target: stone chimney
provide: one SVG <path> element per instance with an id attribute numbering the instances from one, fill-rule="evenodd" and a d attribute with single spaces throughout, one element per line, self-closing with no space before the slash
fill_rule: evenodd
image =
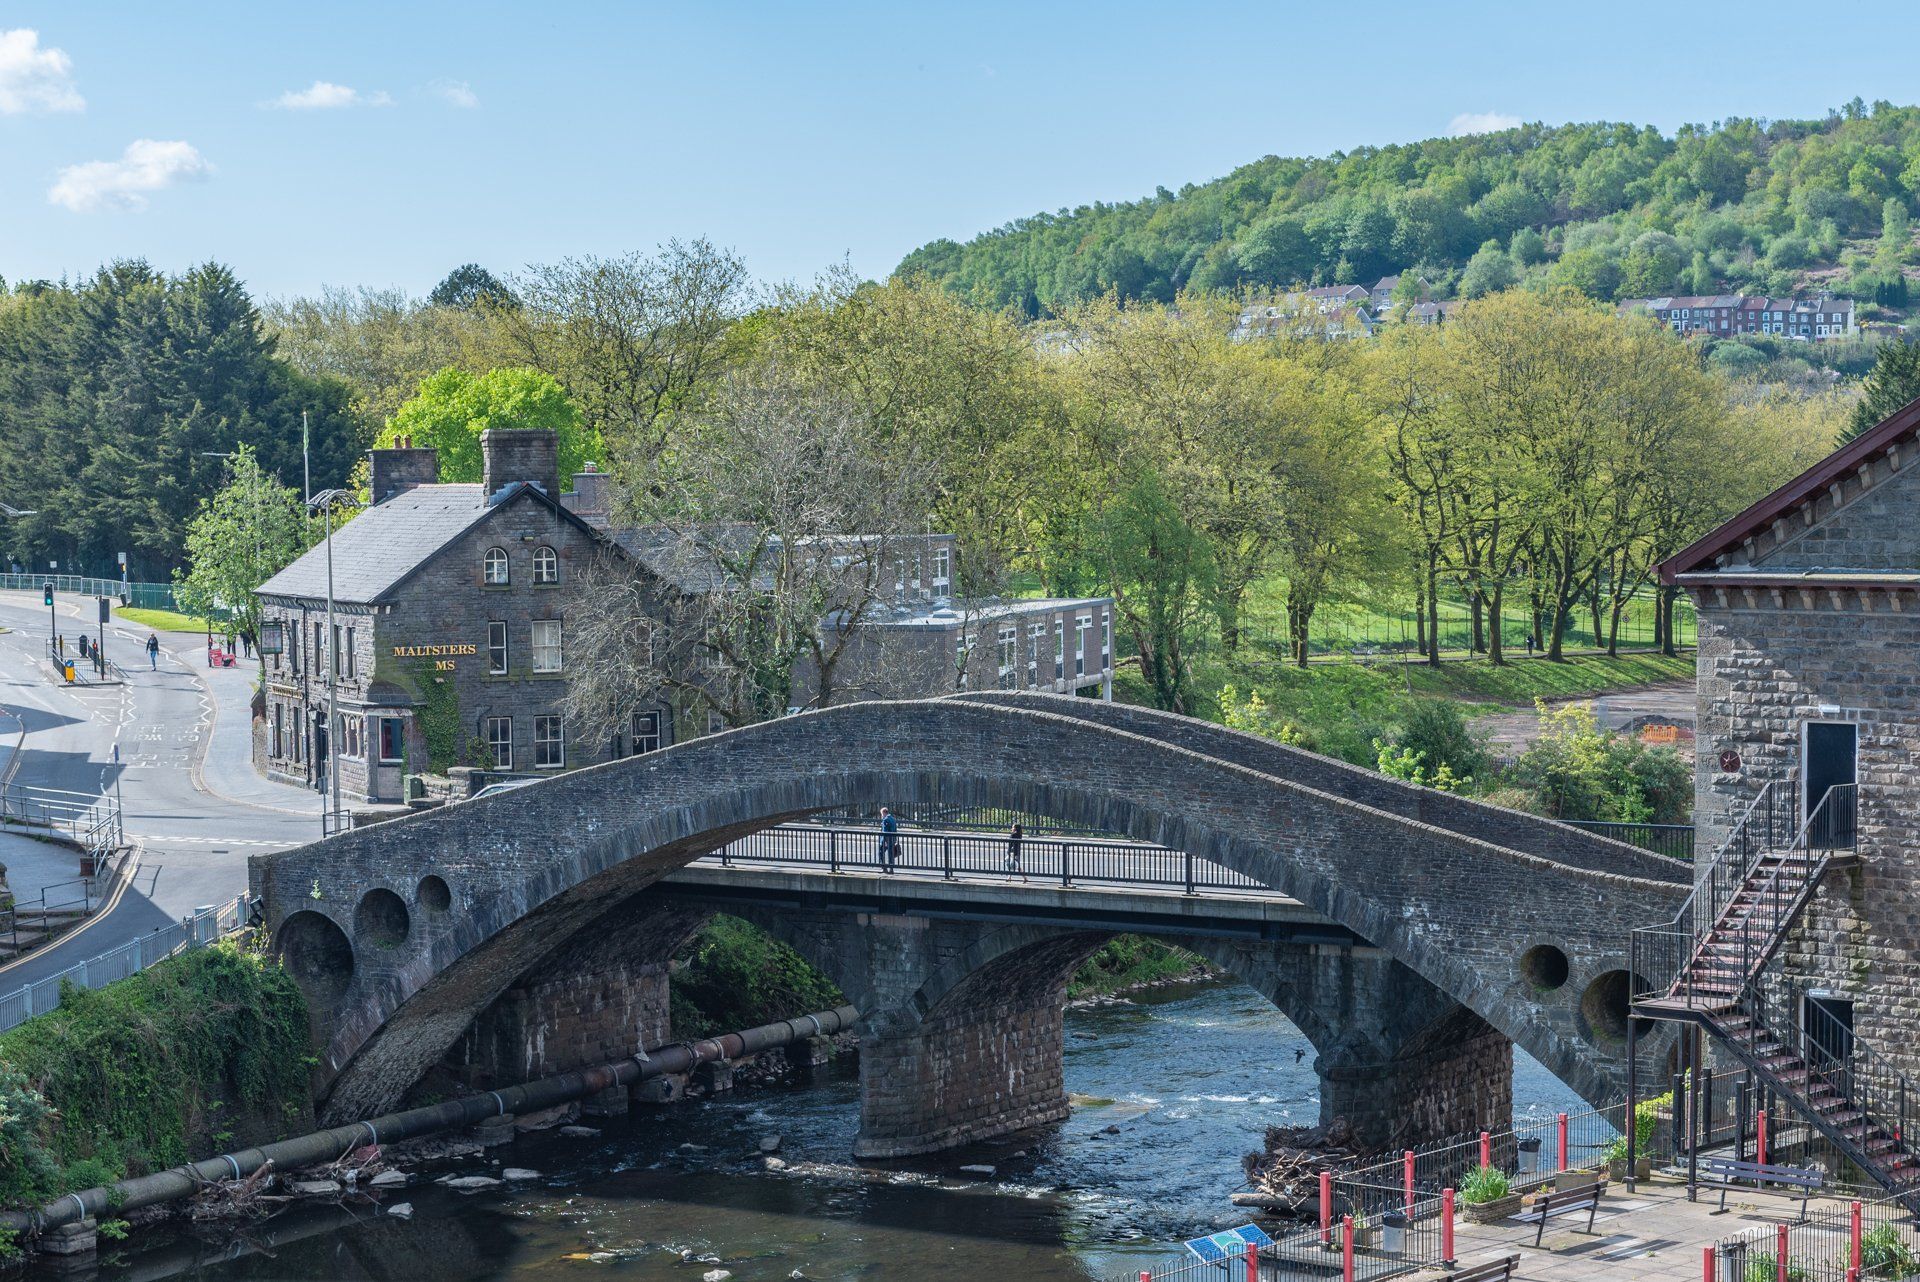
<path id="1" fill-rule="evenodd" d="M 571 492 L 560 497 L 567 509 L 593 525 L 605 527 L 608 523 L 611 515 L 610 476 L 598 470 L 595 462 L 587 461 L 582 472 L 574 474 Z"/>
<path id="2" fill-rule="evenodd" d="M 527 482 L 539 487 L 551 498 L 559 500 L 557 438 L 553 430 L 515 429 L 495 429 L 482 431 L 480 441 L 483 463 L 483 492 L 489 499 L 504 487 L 515 482 Z"/>
<path id="3" fill-rule="evenodd" d="M 400 437 L 392 447 L 369 450 L 371 501 L 378 504 L 413 486 L 437 483 L 438 478 L 438 454 L 433 448 L 412 446 L 411 437 Z"/>

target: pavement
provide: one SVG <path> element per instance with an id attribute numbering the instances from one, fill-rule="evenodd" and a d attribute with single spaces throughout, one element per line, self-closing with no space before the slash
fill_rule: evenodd
<path id="1" fill-rule="evenodd" d="M 128 673 L 124 683 L 68 687 L 54 679 L 43 658 L 50 619 L 37 594 L 0 593 L 0 748 L 19 742 L 17 761 L 9 763 L 15 783 L 97 796 L 117 794 L 138 862 L 132 881 L 108 909 L 54 945 L 0 968 L 0 993 L 42 978 L 245 891 L 247 855 L 304 844 L 320 837 L 320 799 L 308 790 L 269 782 L 253 771 L 249 760 L 250 698 L 258 667 L 250 661 L 231 669 L 208 670 L 201 635 L 164 633 L 158 667 L 150 670 L 143 647 L 149 630 L 111 621 L 106 628 L 106 652 Z M 71 644 L 80 632 L 96 633 L 94 598 L 59 597 L 56 622 Z"/>
<path id="2" fill-rule="evenodd" d="M 1716 1213 L 1718 1194 L 1703 1191 L 1699 1202 L 1688 1203 L 1684 1182 L 1658 1178 L 1640 1182 L 1634 1195 L 1612 1188 L 1602 1199 L 1591 1235 L 1586 1230 L 1584 1214 L 1548 1223 L 1542 1247 L 1533 1247 L 1536 1225 L 1509 1220 L 1483 1226 L 1458 1220 L 1455 1254 L 1463 1266 L 1478 1263 L 1490 1257 L 1517 1252 L 1521 1258 L 1514 1278 L 1528 1282 L 1695 1282 L 1703 1276 L 1702 1250 L 1727 1237 L 1784 1222 L 1798 1222 L 1800 1206 L 1796 1199 L 1768 1195 L 1730 1196 L 1725 1214 Z M 1812 1211 L 1832 1210 L 1844 1218 L 1847 1203 L 1833 1199 L 1814 1199 Z"/>
<path id="3" fill-rule="evenodd" d="M 1691 760 L 1696 716 L 1696 689 L 1693 680 L 1680 680 L 1593 696 L 1550 701 L 1549 708 L 1573 703 L 1590 705 L 1601 729 L 1639 734 L 1645 741 L 1674 747 Z M 1513 759 L 1540 736 L 1540 717 L 1534 710 L 1497 713 L 1473 719 L 1474 728 L 1488 733 L 1492 750 L 1499 759 Z M 1671 736 L 1659 727 L 1673 727 Z"/>

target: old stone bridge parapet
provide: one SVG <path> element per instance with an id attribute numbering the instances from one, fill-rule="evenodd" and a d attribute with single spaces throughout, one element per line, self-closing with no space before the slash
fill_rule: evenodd
<path id="1" fill-rule="evenodd" d="M 1682 867 L 1612 842 L 1572 839 L 1553 853 L 1531 853 L 1443 827 L 1455 809 L 1398 792 L 1356 800 L 1288 778 L 1288 771 L 1314 778 L 1316 758 L 1266 752 L 1259 741 L 1153 715 L 1123 726 L 1090 719 L 1068 701 L 1030 700 L 1015 708 L 976 699 L 848 705 L 718 735 L 251 861 L 253 882 L 290 965 L 315 1003 L 327 1117 L 344 1119 L 386 1107 L 455 1043 L 498 996 L 587 933 L 617 928 L 637 896 L 666 872 L 732 839 L 815 810 L 868 801 L 989 805 L 1051 815 L 1183 850 L 1257 878 L 1371 943 L 1518 1043 L 1590 1100 L 1616 1096 L 1627 983 L 1622 952 L 1629 927 L 1672 915 L 1685 891 Z M 1462 826 L 1485 832 L 1501 813 L 1479 806 Z M 1539 821 L 1514 817 L 1526 844 L 1537 844 Z"/>

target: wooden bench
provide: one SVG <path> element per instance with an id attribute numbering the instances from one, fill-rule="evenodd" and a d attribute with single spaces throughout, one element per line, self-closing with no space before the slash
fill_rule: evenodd
<path id="1" fill-rule="evenodd" d="M 1500 1256 L 1495 1256 L 1467 1264 L 1458 1265 L 1452 1269 L 1430 1271 L 1417 1275 L 1414 1282 L 1511 1282 L 1520 1261 L 1518 1252 Z"/>
<path id="2" fill-rule="evenodd" d="M 1825 1175 L 1819 1168 L 1790 1166 L 1722 1158 L 1701 1158 L 1697 1164 L 1701 1182 L 1721 1189 L 1719 1212 L 1725 1212 L 1727 1192 L 1734 1189 L 1749 1186 L 1761 1191 L 1770 1184 L 1797 1190 L 1801 1205 L 1801 1219 L 1806 1220 L 1809 1199 L 1823 1190 Z"/>
<path id="3" fill-rule="evenodd" d="M 1513 1218 L 1523 1222 L 1538 1222 L 1535 1247 L 1541 1246 L 1546 1222 L 1550 1219 L 1585 1211 L 1589 1216 L 1588 1233 L 1592 1232 L 1596 1212 L 1603 1186 L 1599 1181 L 1595 1180 L 1537 1194 L 1531 1209 Z"/>

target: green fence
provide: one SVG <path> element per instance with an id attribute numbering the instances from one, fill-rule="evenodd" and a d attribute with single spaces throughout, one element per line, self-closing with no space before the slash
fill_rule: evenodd
<path id="1" fill-rule="evenodd" d="M 57 574 L 0 574 L 0 590 L 40 592 L 45 584 L 51 582 L 57 595 L 98 597 L 104 596 L 136 608 L 177 610 L 173 584 L 126 582 L 120 580 Z"/>

